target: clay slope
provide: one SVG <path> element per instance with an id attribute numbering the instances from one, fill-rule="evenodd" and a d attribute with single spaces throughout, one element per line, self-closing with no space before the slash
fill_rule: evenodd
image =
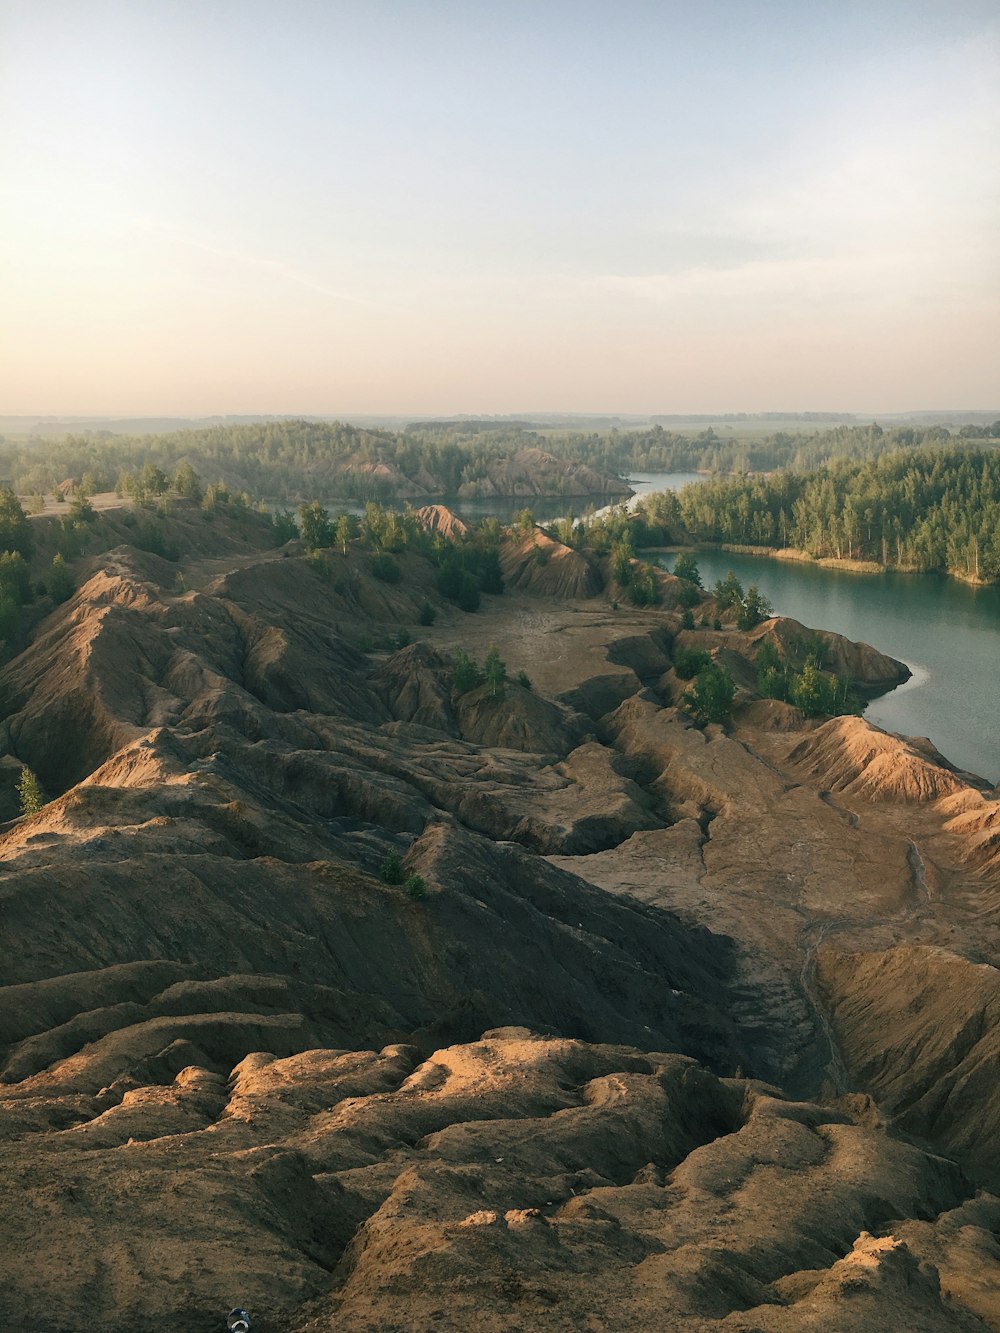
<path id="1" fill-rule="evenodd" d="M 831 947 L 821 952 L 818 977 L 831 1005 L 833 1025 L 848 1065 L 857 1081 L 870 1089 L 887 1112 L 896 1116 L 900 1125 L 994 1177 L 1000 1164 L 1000 973 L 990 964 L 972 962 L 941 947 L 912 946 L 874 954 L 845 954 Z"/>
<path id="2" fill-rule="evenodd" d="M 507 586 L 545 598 L 587 598 L 595 595 L 602 589 L 599 575 L 581 554 L 547 536 L 536 528 L 529 534 L 517 540 L 511 538 L 502 544 L 500 556 L 502 572 Z"/>
<path id="3" fill-rule="evenodd" d="M 967 785 L 954 772 L 931 760 L 905 740 L 884 732 L 861 718 L 843 717 L 830 720 L 792 748 L 788 761 L 818 779 L 830 790 L 866 799 L 926 803 L 967 791 Z"/>
<path id="4" fill-rule="evenodd" d="M 119 549 L 0 674 L 8 768 L 28 759 L 55 799 L 0 832 L 0 1167 L 8 1209 L 0 1232 L 3 1326 L 38 1333 L 80 1329 L 210 1333 L 234 1303 L 248 1303 L 262 1332 L 448 1328 L 996 1329 L 998 1202 L 973 1187 L 995 1185 L 991 975 L 968 960 L 998 934 L 984 873 L 963 866 L 953 821 L 987 818 L 970 787 L 934 803 L 877 800 L 879 761 L 830 724 L 792 742 L 785 730 L 697 728 L 660 693 L 675 646 L 662 614 L 508 593 L 472 616 L 445 609 L 424 642 L 382 650 L 433 589 L 434 568 L 414 556 L 391 588 L 371 576 L 364 551 L 307 562 L 290 551 L 182 561 L 187 592 L 177 592 L 176 565 Z M 491 641 L 545 687 L 453 692 L 449 654 L 462 645 L 481 657 Z"/>
<path id="5" fill-rule="evenodd" d="M 449 539 L 465 536 L 469 530 L 466 524 L 443 504 L 426 505 L 416 509 L 414 515 L 422 527 L 431 532 L 436 532 Z"/>
<path id="6" fill-rule="evenodd" d="M 808 641 L 818 640 L 822 646 L 822 667 L 875 693 L 907 681 L 912 673 L 905 664 L 864 643 L 855 642 L 831 631 L 810 629 L 790 618 L 777 616 L 766 621 L 746 636 L 751 658 L 763 640 L 769 638 L 776 643 L 783 658 L 790 650 L 794 654 L 796 645 Z"/>
<path id="7" fill-rule="evenodd" d="M 71 1111 L 42 1091 L 19 1118 L 17 1103 L 3 1103 L 7 1143 L 2 1168 L 10 1184 L 4 1259 L 8 1325 L 30 1333 L 73 1328 L 84 1310 L 91 1327 L 208 1331 L 237 1299 L 272 1333 L 319 1333 L 324 1330 L 512 1328 L 719 1329 L 890 1328 L 984 1330 L 991 1315 L 988 1284 L 1000 1275 L 992 1234 L 1000 1220 L 1000 1199 L 972 1200 L 955 1167 L 885 1134 L 864 1097 L 827 1107 L 786 1101 L 761 1085 L 718 1079 L 682 1056 L 538 1037 L 518 1028 L 489 1031 L 476 1043 L 437 1049 L 423 1062 L 411 1046 L 250 1054 L 227 1074 L 193 1063 L 156 1085 L 78 1098 Z M 57 1122 L 40 1145 L 32 1129 L 53 1115 Z M 24 1146 L 35 1143 L 30 1177 L 21 1176 Z M 45 1252 L 62 1256 L 57 1266 L 37 1262 Z"/>

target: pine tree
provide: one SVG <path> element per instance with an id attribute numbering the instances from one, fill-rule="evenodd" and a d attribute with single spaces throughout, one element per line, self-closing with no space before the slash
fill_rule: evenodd
<path id="1" fill-rule="evenodd" d="M 22 816 L 30 816 L 39 812 L 45 803 L 43 792 L 36 776 L 28 767 L 22 769 L 18 785 Z"/>

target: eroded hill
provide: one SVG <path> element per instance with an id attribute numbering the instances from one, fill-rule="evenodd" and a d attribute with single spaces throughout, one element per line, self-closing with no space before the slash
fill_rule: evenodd
<path id="1" fill-rule="evenodd" d="M 433 570 L 416 556 L 393 587 L 372 578 L 360 553 L 331 554 L 332 578 L 294 548 L 261 553 L 227 541 L 220 529 L 178 566 L 123 544 L 92 564 L 75 597 L 37 627 L 30 645 L 0 673 L 8 780 L 27 762 L 53 797 L 38 814 L 5 824 L 0 842 L 2 1126 L 6 1214 L 1 1245 L 5 1326 L 48 1333 L 69 1328 L 213 1330 L 235 1302 L 251 1308 L 260 1330 L 529 1328 L 1000 1329 L 1000 1221 L 995 1017 L 1000 995 L 995 793 L 858 719 L 811 724 L 786 705 L 747 704 L 732 734 L 691 724 L 672 665 L 680 613 L 614 610 L 579 580 L 541 574 L 468 616 L 446 605 L 412 645 L 370 652 L 435 598 Z M 459 646 L 481 657 L 492 643 L 534 683 L 454 692 L 449 654 Z M 750 662 L 758 636 L 722 630 L 711 651 Z M 895 669 L 841 641 L 837 652 L 858 673 Z M 402 860 L 401 884 L 382 878 L 391 852 Z"/>

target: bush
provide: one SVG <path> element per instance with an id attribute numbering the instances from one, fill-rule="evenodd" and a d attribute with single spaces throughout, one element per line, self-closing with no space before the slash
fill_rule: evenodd
<path id="1" fill-rule="evenodd" d="M 683 612 L 681 619 L 681 627 L 685 630 L 692 630 L 696 627 L 692 611 L 688 609 Z"/>
<path id="2" fill-rule="evenodd" d="M 692 582 L 682 582 L 677 594 L 677 601 L 679 606 L 685 609 L 697 606 L 701 600 L 701 595 L 697 587 Z"/>
<path id="3" fill-rule="evenodd" d="M 631 602 L 637 606 L 655 605 L 659 603 L 660 597 L 659 585 L 653 568 L 648 565 L 633 567 L 631 581 L 628 587 L 628 595 Z"/>
<path id="4" fill-rule="evenodd" d="M 426 884 L 424 878 L 417 874 L 410 874 L 405 881 L 404 890 L 407 897 L 412 901 L 422 901 L 426 896 Z"/>
<path id="5" fill-rule="evenodd" d="M 332 566 L 319 549 L 311 549 L 307 551 L 305 559 L 310 569 L 325 582 L 330 582 L 332 578 Z"/>
<path id="6" fill-rule="evenodd" d="M 673 665 L 676 674 L 682 679 L 690 680 L 711 664 L 711 657 L 706 651 L 697 649 L 679 648 L 674 655 Z"/>
<path id="7" fill-rule="evenodd" d="M 384 553 L 373 556 L 370 562 L 370 568 L 373 575 L 381 581 L 390 584 L 398 584 L 401 578 L 401 568 L 392 556 Z"/>
<path id="8" fill-rule="evenodd" d="M 694 555 L 689 552 L 685 552 L 678 555 L 675 561 L 673 572 L 676 577 L 683 579 L 700 588 L 703 586 L 699 570 Z"/>
<path id="9" fill-rule="evenodd" d="M 755 585 L 751 585 L 738 609 L 737 618 L 737 628 L 742 631 L 747 631 L 754 628 L 768 618 L 773 615 L 773 607 L 767 598 L 763 596 Z"/>
<path id="10" fill-rule="evenodd" d="M 426 600 L 419 610 L 418 621 L 421 626 L 431 627 L 434 623 L 436 618 L 436 608 Z"/>
<path id="11" fill-rule="evenodd" d="M 713 590 L 713 595 L 720 610 L 734 606 L 740 606 L 744 599 L 744 590 L 731 569 L 727 574 L 726 579 L 717 581 Z"/>
<path id="12" fill-rule="evenodd" d="M 461 695 L 479 686 L 484 679 L 479 665 L 463 650 L 458 648 L 453 656 L 452 663 L 452 683 L 457 694 Z"/>
<path id="13" fill-rule="evenodd" d="M 406 876 L 402 861 L 397 851 L 391 850 L 386 856 L 381 865 L 379 874 L 382 881 L 387 884 L 395 885 L 402 884 Z"/>
<path id="14" fill-rule="evenodd" d="M 466 612 L 475 612 L 479 607 L 481 599 L 477 579 L 471 574 L 466 572 L 461 575 L 460 588 L 456 599 L 460 609 Z"/>
<path id="15" fill-rule="evenodd" d="M 735 683 L 729 672 L 723 667 L 711 663 L 699 672 L 693 688 L 684 693 L 682 701 L 696 719 L 703 723 L 727 724 L 731 719 L 733 702 L 735 694 Z"/>

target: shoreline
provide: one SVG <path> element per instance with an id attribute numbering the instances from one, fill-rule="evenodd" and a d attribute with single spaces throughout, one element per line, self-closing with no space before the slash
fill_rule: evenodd
<path id="1" fill-rule="evenodd" d="M 984 579 L 953 569 L 922 570 L 911 566 L 883 565 L 879 562 L 835 557 L 815 557 L 800 549 L 791 547 L 777 548 L 727 543 L 674 543 L 664 546 L 643 548 L 649 552 L 670 553 L 688 551 L 720 551 L 728 553 L 795 563 L 810 564 L 819 567 L 848 573 L 865 575 L 895 573 L 919 577 L 934 575 L 950 578 L 976 588 L 986 588 L 998 585 L 998 581 Z"/>

